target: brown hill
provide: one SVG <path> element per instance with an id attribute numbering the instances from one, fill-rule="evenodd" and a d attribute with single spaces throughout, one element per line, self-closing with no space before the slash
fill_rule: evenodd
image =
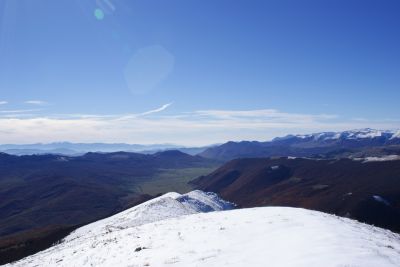
<path id="1" fill-rule="evenodd" d="M 272 159 L 251 158 L 253 159 L 239 159 L 231 161 L 209 175 L 201 177 L 191 182 L 200 189 L 219 193 L 223 198 L 236 203 L 244 207 L 267 206 L 285 206 L 300 207 L 322 211 L 348 217 L 389 229 L 400 232 L 400 161 L 368 162 L 356 161 L 348 159 L 332 160 L 316 160 L 299 158 L 295 159 L 282 158 Z"/>
<path id="2" fill-rule="evenodd" d="M 122 152 L 110 153 L 89 153 L 82 156 L 74 157 L 51 155 L 16 156 L 0 153 L 0 264 L 8 262 L 30 254 L 49 245 L 76 227 L 109 216 L 150 198 L 154 195 L 164 192 L 186 190 L 187 181 L 201 174 L 208 173 L 217 166 L 212 160 L 204 159 L 198 156 L 191 156 L 178 151 L 167 151 L 149 155 Z M 168 178 L 172 175 L 178 176 L 172 181 Z"/>

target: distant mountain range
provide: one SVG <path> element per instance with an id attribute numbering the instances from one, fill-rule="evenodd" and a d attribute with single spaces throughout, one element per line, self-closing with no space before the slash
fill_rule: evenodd
<path id="1" fill-rule="evenodd" d="M 60 142 L 52 143 L 44 144 L 40 143 L 34 144 L 0 144 L 0 152 L 15 155 L 29 155 L 52 154 L 75 156 L 84 154 L 90 152 L 101 152 L 105 153 L 118 152 L 132 152 L 150 154 L 167 150 L 178 150 L 188 154 L 194 155 L 200 153 L 209 147 L 185 147 L 169 144 L 158 144 L 144 145 L 136 144 L 114 143 L 82 143 Z"/>
<path id="2" fill-rule="evenodd" d="M 299 157 L 320 157 L 324 158 L 345 157 L 356 157 L 375 156 L 395 154 L 400 154 L 400 131 L 386 131 L 370 129 L 337 132 L 325 132 L 306 135 L 290 135 L 272 140 L 267 142 L 247 141 L 237 142 L 230 142 L 217 146 L 211 147 L 200 153 L 200 156 L 213 159 L 226 161 L 237 158 L 258 157 L 290 156 Z"/>
<path id="3" fill-rule="evenodd" d="M 186 147 L 170 144 L 154 144 L 148 145 L 117 143 L 77 143 L 63 142 L 43 144 L 0 144 L 0 152 L 15 155 L 35 155 L 52 154 L 59 155 L 78 156 L 90 152 L 100 152 L 104 153 L 121 152 L 131 152 L 147 154 L 152 154 L 163 151 L 172 150 L 177 150 L 190 155 L 196 155 L 221 161 L 226 161 L 237 158 L 256 157 L 287 156 L 312 157 L 346 157 L 353 156 L 357 157 L 386 155 L 393 154 L 400 154 L 400 131 L 390 131 L 369 129 L 365 129 L 339 132 L 325 132 L 303 135 L 288 135 L 284 137 L 278 137 L 270 141 L 263 142 L 255 141 L 228 142 L 220 145 L 212 145 L 200 147 Z"/>
<path id="4" fill-rule="evenodd" d="M 199 189 L 218 193 L 225 199 L 233 202 L 243 207 L 270 206 L 282 206 L 299 207 L 331 213 L 341 216 L 347 217 L 395 231 L 400 232 L 400 157 L 391 157 L 386 159 L 372 158 L 354 160 L 350 159 L 326 160 L 298 158 L 252 158 L 232 160 L 209 175 L 198 178 L 192 182 Z"/>

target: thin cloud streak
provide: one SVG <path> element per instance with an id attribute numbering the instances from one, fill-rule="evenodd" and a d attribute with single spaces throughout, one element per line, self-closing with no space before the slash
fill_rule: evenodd
<path id="1" fill-rule="evenodd" d="M 168 107 L 172 105 L 172 103 L 168 103 L 164 105 L 159 108 L 138 114 L 140 116 L 144 116 L 152 114 L 161 112 L 168 108 Z"/>
<path id="2" fill-rule="evenodd" d="M 0 110 L 0 113 L 7 114 L 25 113 L 34 112 L 41 111 L 41 109 L 20 109 L 16 110 Z"/>
<path id="3" fill-rule="evenodd" d="M 49 104 L 45 101 L 39 100 L 29 100 L 24 102 L 25 104 L 36 105 L 45 105 Z"/>
<path id="4" fill-rule="evenodd" d="M 168 107 L 172 105 L 172 103 L 169 103 L 165 104 L 159 108 L 152 110 L 147 111 L 142 113 L 136 114 L 127 114 L 120 116 L 120 117 L 116 119 L 120 121 L 125 121 L 149 115 L 161 112 L 168 108 Z"/>
<path id="5" fill-rule="evenodd" d="M 204 110 L 196 111 L 195 114 L 206 117 L 223 120 L 250 120 L 248 119 L 256 120 L 260 119 L 262 120 L 286 122 L 311 122 L 317 120 L 324 120 L 335 119 L 339 117 L 336 115 L 321 114 L 315 115 L 305 114 L 289 113 L 281 112 L 277 110 L 273 109 L 261 109 L 259 110 L 246 110 L 242 111 L 232 110 Z"/>

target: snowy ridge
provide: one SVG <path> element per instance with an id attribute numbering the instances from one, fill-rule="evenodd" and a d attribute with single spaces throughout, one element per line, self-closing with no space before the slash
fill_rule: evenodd
<path id="1" fill-rule="evenodd" d="M 7 266 L 63 266 L 67 267 L 82 266 L 175 266 L 183 267 L 192 266 L 228 266 L 233 267 L 252 266 L 291 267 L 330 266 L 391 267 L 400 266 L 400 236 L 389 231 L 364 224 L 348 219 L 308 210 L 294 208 L 270 207 L 247 209 L 240 209 L 218 212 L 220 208 L 231 207 L 231 203 L 219 199 L 215 194 L 196 191 L 186 195 L 168 194 L 101 221 L 80 228 L 63 242 L 51 248 Z M 189 214 L 194 210 L 202 209 L 202 205 L 216 208 L 217 212 Z M 106 232 L 102 231 L 111 223 L 116 223 L 117 228 Z M 134 219 L 135 223 L 128 224 L 128 217 Z M 172 215 L 165 217 L 168 209 Z M 188 216 L 179 216 L 188 212 Z M 142 217 L 150 215 L 151 219 L 146 218 Z"/>
<path id="2" fill-rule="evenodd" d="M 192 210 L 195 213 L 201 212 L 220 211 L 234 208 L 234 204 L 233 204 L 221 199 L 217 194 L 210 192 L 204 192 L 199 190 L 195 190 L 184 195 L 177 197 L 176 200 L 183 204 L 187 208 Z"/>
<path id="3" fill-rule="evenodd" d="M 214 193 L 208 193 L 197 190 L 183 195 L 174 192 L 165 194 L 110 217 L 90 224 L 77 229 L 64 239 L 66 242 L 83 237 L 87 238 L 87 237 L 111 232 L 115 230 L 120 230 L 162 220 L 200 212 L 205 212 L 225 210 L 234 208 L 234 204 L 223 200 Z"/>
<path id="4" fill-rule="evenodd" d="M 364 129 L 353 130 L 340 132 L 326 132 L 309 134 L 301 135 L 291 135 L 287 137 L 294 137 L 302 139 L 312 139 L 318 141 L 325 141 L 332 140 L 347 139 L 351 140 L 358 139 L 370 139 L 380 137 L 384 137 L 388 139 L 388 140 L 392 140 L 400 137 L 400 130 L 395 131 L 389 130 L 377 130 L 368 128 Z M 278 138 L 281 139 L 283 138 Z"/>

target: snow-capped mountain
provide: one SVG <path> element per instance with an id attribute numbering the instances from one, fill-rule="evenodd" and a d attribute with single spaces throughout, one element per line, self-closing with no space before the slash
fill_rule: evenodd
<path id="1" fill-rule="evenodd" d="M 6 266 L 186 266 L 280 266 L 357 266 L 370 267 L 400 266 L 400 236 L 389 231 L 359 223 L 355 221 L 305 209 L 274 207 L 228 210 L 234 205 L 223 200 L 214 194 L 195 191 L 185 195 L 170 193 L 137 206 L 106 219 L 85 226 L 72 233 L 62 242 L 46 250 Z M 206 214 L 202 211 L 215 211 Z"/>
<path id="2" fill-rule="evenodd" d="M 273 140 L 279 140 L 291 138 L 299 138 L 304 139 L 311 138 L 314 140 L 324 141 L 333 140 L 345 140 L 366 139 L 381 138 L 387 140 L 392 140 L 400 137 L 400 131 L 384 130 L 379 130 L 367 128 L 363 129 L 338 132 L 328 132 L 316 133 L 304 135 L 292 135 L 282 138 L 277 138 Z"/>
<path id="3" fill-rule="evenodd" d="M 271 141 L 263 142 L 252 141 L 232 142 L 228 142 L 219 146 L 212 147 L 199 154 L 203 157 L 225 161 L 237 158 L 289 156 L 304 157 L 326 156 L 327 157 L 349 157 L 350 154 L 366 152 L 370 156 L 378 156 L 387 152 L 374 148 L 379 148 L 400 145 L 400 131 L 386 130 L 378 130 L 366 128 L 365 129 L 337 132 L 326 132 L 298 135 L 290 135 L 275 138 Z"/>

